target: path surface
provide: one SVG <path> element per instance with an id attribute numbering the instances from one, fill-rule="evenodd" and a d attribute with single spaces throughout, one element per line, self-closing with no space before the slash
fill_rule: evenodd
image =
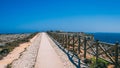
<path id="1" fill-rule="evenodd" d="M 30 46 L 26 48 L 26 50 L 21 53 L 20 54 L 19 58 L 15 59 L 11 64 L 11 66 L 10 64 L 11 68 L 75 68 L 75 67 L 69 60 L 67 56 L 62 50 L 57 47 L 57 46 L 52 40 L 46 33 L 39 33 L 34 37 L 35 38 L 30 41 L 32 41 Z"/>
<path id="2" fill-rule="evenodd" d="M 64 65 L 55 51 L 52 46 L 51 46 L 46 34 L 44 33 L 42 33 L 41 42 L 38 54 L 36 63 L 35 68 L 64 68 Z"/>

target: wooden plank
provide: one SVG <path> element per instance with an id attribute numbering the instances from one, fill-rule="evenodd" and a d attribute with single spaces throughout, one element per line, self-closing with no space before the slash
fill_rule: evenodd
<path id="1" fill-rule="evenodd" d="M 96 53 L 94 49 L 92 48 L 94 44 L 87 43 L 89 47 L 85 50 L 89 50 L 87 49 L 91 48 L 92 52 L 93 50 L 94 56 L 95 54 Z M 90 47 L 90 45 L 91 45 L 91 46 Z"/>
<path id="2" fill-rule="evenodd" d="M 108 52 L 115 49 L 115 46 L 114 46 L 110 47 L 110 48 L 106 50 L 107 49 L 103 48 L 105 50 L 102 52 L 98 54 L 100 55 L 106 53 L 104 51 Z M 101 45 L 101 47 L 102 47 L 102 46 Z"/>
<path id="3" fill-rule="evenodd" d="M 107 50 L 103 50 L 105 49 L 100 45 L 99 44 L 100 47 L 108 57 L 113 63 L 115 63 L 114 59 L 105 51 Z"/>

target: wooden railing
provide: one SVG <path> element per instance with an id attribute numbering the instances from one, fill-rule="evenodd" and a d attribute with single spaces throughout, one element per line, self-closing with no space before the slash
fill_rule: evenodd
<path id="1" fill-rule="evenodd" d="M 115 68 L 118 68 L 120 65 L 120 47 L 118 43 L 114 44 L 110 44 L 98 41 L 99 40 L 94 41 L 94 39 L 93 35 L 89 35 L 82 33 L 62 33 L 52 32 L 48 32 L 48 34 L 58 42 L 59 42 L 60 45 L 65 49 L 66 49 L 75 55 L 76 55 L 80 58 L 78 59 L 82 59 L 83 57 L 83 60 L 88 59 L 94 57 L 96 58 L 96 63 L 98 62 L 98 58 L 101 58 L 115 65 Z"/>

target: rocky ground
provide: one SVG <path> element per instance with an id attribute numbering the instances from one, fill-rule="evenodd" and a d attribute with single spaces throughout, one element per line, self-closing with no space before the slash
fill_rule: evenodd
<path id="1" fill-rule="evenodd" d="M 34 40 L 36 36 L 32 38 L 29 42 L 24 42 L 26 43 L 19 44 L 19 46 L 17 47 L 11 52 L 1 60 L 0 61 L 0 68 L 7 68 L 8 64 L 9 65 L 14 61 L 18 59 L 19 59 L 19 58 L 21 55 L 26 49 L 30 44 L 31 46 L 31 44 Z M 11 35 L 13 36 L 6 36 L 9 37 L 9 38 L 14 36 L 15 39 L 16 37 L 16 35 Z M 17 35 L 17 37 L 20 36 L 18 37 L 23 36 L 20 38 L 24 38 L 22 37 L 26 35 L 19 35 L 21 36 Z M 28 35 L 27 34 L 27 36 L 28 36 Z M 5 38 L 5 37 L 4 36 L 4 38 Z"/>
<path id="2" fill-rule="evenodd" d="M 4 43 L 12 42 L 19 39 L 22 39 L 29 36 L 31 34 L 1 34 L 0 37 L 0 46 L 4 46 L 6 44 Z"/>

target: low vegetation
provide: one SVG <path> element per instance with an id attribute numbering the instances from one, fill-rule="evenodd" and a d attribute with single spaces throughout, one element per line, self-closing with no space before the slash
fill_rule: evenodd
<path id="1" fill-rule="evenodd" d="M 14 40 L 16 41 L 6 43 L 5 46 L 0 46 L 0 60 L 4 57 L 8 55 L 6 54 L 9 54 L 15 47 L 19 46 L 19 44 L 27 42 L 29 42 L 30 39 L 34 37 L 37 33 L 38 32 L 34 33 L 29 36 L 22 39 Z"/>
<path id="2" fill-rule="evenodd" d="M 90 59 L 91 61 L 90 68 L 107 68 L 107 67 L 110 63 L 107 61 L 101 58 L 98 58 L 97 64 L 96 62 L 96 58 L 94 57 Z"/>

